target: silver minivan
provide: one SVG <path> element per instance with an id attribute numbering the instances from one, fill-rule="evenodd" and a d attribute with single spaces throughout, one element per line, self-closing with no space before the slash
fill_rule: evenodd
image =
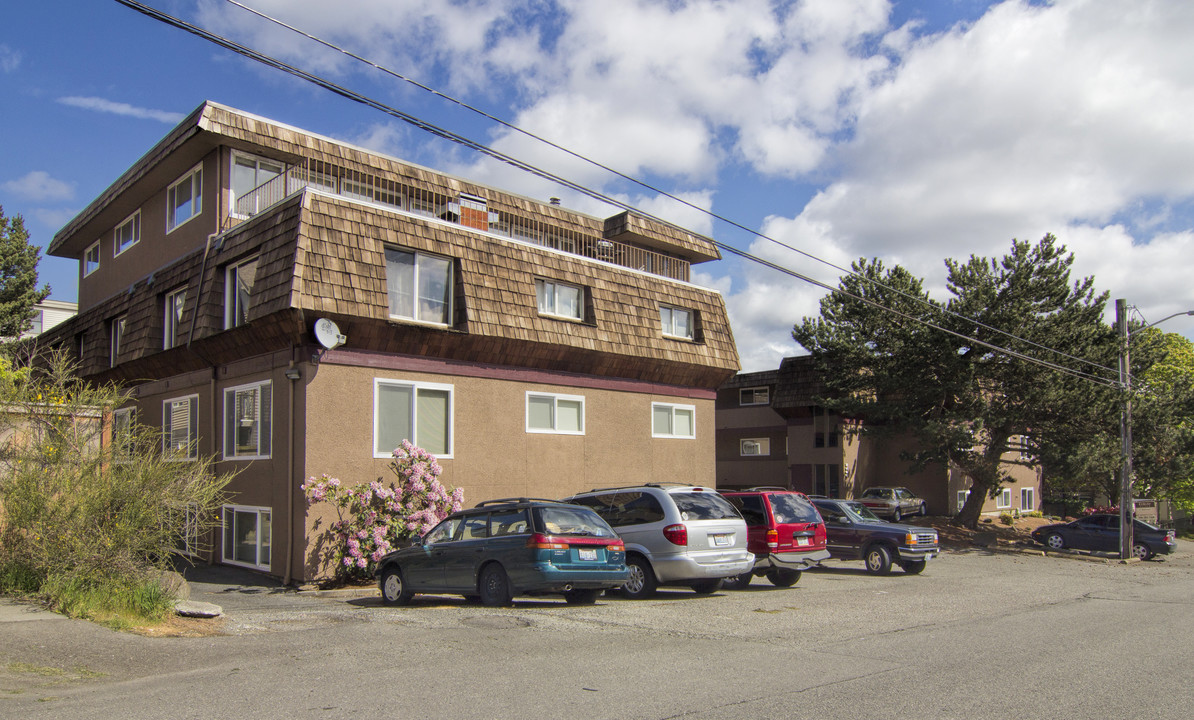
<path id="1" fill-rule="evenodd" d="M 597 489 L 567 498 L 566 502 L 590 507 L 610 525 L 624 541 L 630 578 L 620 591 L 626 598 L 639 599 L 651 597 L 660 585 L 685 585 L 701 595 L 716 592 L 724 579 L 751 571 L 755 556 L 748 550 L 746 524 L 736 508 L 712 488 L 696 486 L 649 483 L 637 486 Z"/>

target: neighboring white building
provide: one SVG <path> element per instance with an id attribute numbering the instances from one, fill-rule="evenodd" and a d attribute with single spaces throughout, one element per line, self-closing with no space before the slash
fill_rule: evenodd
<path id="1" fill-rule="evenodd" d="M 33 317 L 31 328 L 20 337 L 25 338 L 34 337 L 76 315 L 78 307 L 78 303 L 48 299 L 34 306 L 37 314 Z"/>

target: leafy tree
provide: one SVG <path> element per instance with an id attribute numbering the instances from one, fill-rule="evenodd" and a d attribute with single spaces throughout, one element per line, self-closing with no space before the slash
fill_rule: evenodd
<path id="1" fill-rule="evenodd" d="M 41 249 L 29 244 L 29 234 L 25 228 L 23 217 L 19 214 L 10 219 L 4 215 L 3 207 L 0 205 L 0 337 L 17 337 L 30 328 L 34 306 L 44 300 L 51 293 L 48 284 L 37 289 L 38 275 L 37 268 Z"/>
<path id="2" fill-rule="evenodd" d="M 947 287 L 952 296 L 945 304 L 929 299 L 921 281 L 899 265 L 887 271 L 879 260 L 858 260 L 838 288 L 822 299 L 820 318 L 806 318 L 794 328 L 793 337 L 811 353 L 826 382 L 827 396 L 822 402 L 847 417 L 865 418 L 859 433 L 912 435 L 921 449 L 908 455 L 914 467 L 937 464 L 956 466 L 973 480 L 971 494 L 958 516 L 959 523 L 975 528 L 985 499 L 993 496 L 1007 479 L 1004 455 L 1022 449 L 1020 437 L 1029 437 L 1029 458 L 1044 445 L 1073 438 L 1072 415 L 1097 387 L 1086 380 L 1020 359 L 1017 355 L 1040 357 L 1055 363 L 1062 358 L 1042 351 L 1041 345 L 1081 358 L 1113 341 L 1113 331 L 1101 321 L 1107 295 L 1096 295 L 1091 277 L 1070 284 L 1072 258 L 1051 234 L 1035 244 L 1015 240 L 1008 254 L 998 260 L 972 256 L 965 263 L 947 259 Z M 1007 329 L 1019 338 L 1015 340 L 993 329 Z"/>

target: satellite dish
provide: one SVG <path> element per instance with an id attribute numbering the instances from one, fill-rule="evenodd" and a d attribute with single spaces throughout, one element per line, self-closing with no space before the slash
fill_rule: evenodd
<path id="1" fill-rule="evenodd" d="M 321 318 L 315 322 L 314 330 L 317 341 L 327 349 L 332 349 L 346 342 L 346 336 L 341 333 L 336 323 L 329 319 L 325 318 Z"/>

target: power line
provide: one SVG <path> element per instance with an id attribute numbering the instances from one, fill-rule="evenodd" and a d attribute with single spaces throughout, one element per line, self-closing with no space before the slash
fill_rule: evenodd
<path id="1" fill-rule="evenodd" d="M 236 53 L 305 80 L 352 101 L 359 103 L 407 123 L 438 137 L 445 139 L 592 198 L 684 232 L 689 232 L 673 223 L 614 198 L 489 147 L 314 74 L 133 0 L 115 0 L 123 5 L 164 23 L 183 30 Z M 1038 358 L 943 327 L 935 323 L 885 306 L 871 299 L 846 291 L 721 242 L 710 239 L 717 248 L 832 292 L 836 292 L 871 306 L 1005 355 L 1100 384 L 1115 387 L 1115 382 Z M 726 219 L 730 224 L 787 247 L 751 229 Z M 958 315 L 967 321 L 982 325 L 975 320 Z M 990 329 L 1013 338 L 1008 332 Z M 1029 341 L 1015 338 L 1028 344 L 1037 345 Z M 941 309 L 936 305 L 929 303 L 930 308 Z M 903 296 L 907 294 L 889 287 Z"/>
<path id="2" fill-rule="evenodd" d="M 1013 333 L 986 324 L 874 279 L 864 277 L 850 268 L 842 267 L 828 260 L 767 235 L 711 210 L 701 207 L 670 192 L 615 169 L 454 97 L 289 24 L 281 20 L 235 0 L 226 1 L 262 19 L 291 31 L 336 52 L 344 55 L 518 133 L 622 179 L 762 239 L 829 267 L 845 275 L 850 275 L 924 305 L 932 310 L 973 323 L 977 326 L 1038 349 L 1112 373 L 1113 369 L 1018 336 Z"/>

